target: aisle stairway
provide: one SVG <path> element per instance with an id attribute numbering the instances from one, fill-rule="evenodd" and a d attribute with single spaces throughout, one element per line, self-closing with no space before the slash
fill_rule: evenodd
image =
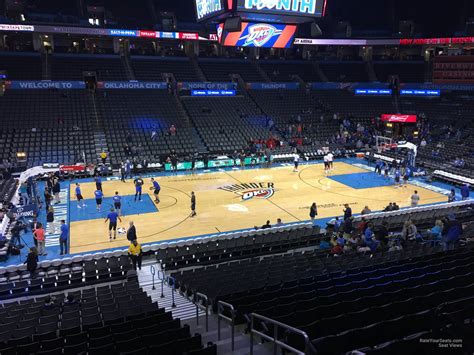
<path id="1" fill-rule="evenodd" d="M 231 329 L 228 323 L 221 322 L 221 341 L 218 340 L 217 322 L 217 318 L 214 314 L 209 314 L 209 327 L 206 332 L 205 312 L 199 309 L 199 325 L 196 321 L 196 307 L 191 301 L 177 292 L 176 291 L 174 301 L 176 307 L 172 307 L 172 288 L 165 284 L 163 288 L 163 299 L 161 296 L 161 281 L 158 281 L 155 274 L 155 289 L 153 289 L 153 277 L 151 271 L 151 266 L 155 267 L 156 273 L 161 267 L 153 260 L 147 260 L 143 262 L 142 270 L 137 271 L 139 282 L 142 288 L 153 300 L 158 302 L 159 307 L 164 307 L 167 311 L 171 311 L 174 318 L 179 318 L 183 324 L 188 324 L 191 329 L 191 334 L 198 333 L 202 334 L 202 340 L 203 344 L 210 342 L 217 344 L 217 352 L 219 355 L 227 354 L 240 355 L 249 354 L 249 347 L 250 339 L 248 335 L 244 333 L 244 327 L 236 327 L 235 334 L 235 344 L 234 351 L 231 350 Z M 272 354 L 272 347 L 270 343 L 259 344 L 257 336 L 254 347 L 254 355 L 263 355 Z"/>

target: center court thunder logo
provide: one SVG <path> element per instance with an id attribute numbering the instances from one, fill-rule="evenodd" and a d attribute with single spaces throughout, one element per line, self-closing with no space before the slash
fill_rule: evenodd
<path id="1" fill-rule="evenodd" d="M 263 199 L 267 199 L 274 195 L 275 190 L 274 187 L 274 183 L 269 182 L 267 183 L 245 183 L 230 185 L 223 186 L 218 188 L 219 189 L 237 194 L 241 197 L 244 202 L 253 198 Z"/>

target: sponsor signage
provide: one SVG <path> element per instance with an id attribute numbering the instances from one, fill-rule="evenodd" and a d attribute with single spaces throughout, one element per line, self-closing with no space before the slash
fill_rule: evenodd
<path id="1" fill-rule="evenodd" d="M 32 32 L 35 30 L 34 26 L 29 25 L 25 25 L 7 24 L 0 24 L 0 31 L 17 31 Z"/>
<path id="2" fill-rule="evenodd" d="M 179 39 L 186 40 L 198 40 L 199 38 L 198 34 L 197 33 L 193 33 L 179 32 Z"/>
<path id="3" fill-rule="evenodd" d="M 178 82 L 178 88 L 181 90 L 236 90 L 237 86 L 235 83 L 229 82 Z"/>
<path id="4" fill-rule="evenodd" d="M 391 114 L 382 114 L 381 116 L 381 120 L 385 122 L 402 123 L 416 123 L 417 119 L 417 115 L 411 115 Z"/>
<path id="5" fill-rule="evenodd" d="M 157 38 L 166 39 L 179 39 L 179 33 L 177 32 L 157 32 Z"/>
<path id="6" fill-rule="evenodd" d="M 82 81 L 6 81 L 6 89 L 84 89 L 86 84 Z"/>
<path id="7" fill-rule="evenodd" d="M 136 37 L 137 35 L 137 31 L 132 30 L 120 29 L 113 29 L 109 30 L 109 35 L 113 36 L 130 37 Z"/>
<path id="8" fill-rule="evenodd" d="M 139 37 L 154 38 L 158 37 L 157 36 L 157 32 L 156 31 L 140 30 L 139 32 L 138 30 L 139 36 Z"/>
<path id="9" fill-rule="evenodd" d="M 17 207 L 13 208 L 12 211 L 13 215 L 16 219 L 24 217 L 32 217 L 36 216 L 37 212 L 37 205 L 35 204 L 24 205 L 26 206 Z"/>
<path id="10" fill-rule="evenodd" d="M 83 165 L 61 165 L 60 167 L 60 171 L 67 172 L 80 172 L 85 171 L 85 166 Z"/>
<path id="11" fill-rule="evenodd" d="M 404 89 L 400 90 L 400 95 L 409 96 L 440 96 L 440 90 L 434 90 L 416 89 Z"/>
<path id="12" fill-rule="evenodd" d="M 236 95 L 236 91 L 234 90 L 192 90 L 191 92 L 191 96 L 234 96 Z"/>
<path id="13" fill-rule="evenodd" d="M 236 194 L 240 197 L 242 201 L 247 201 L 253 199 L 267 199 L 273 196 L 275 192 L 274 183 L 272 182 L 263 182 L 257 183 L 253 182 L 251 183 L 243 183 L 223 186 L 218 188 L 218 189 Z"/>
<path id="14" fill-rule="evenodd" d="M 115 81 L 97 82 L 97 89 L 156 89 L 160 90 L 167 89 L 167 84 L 164 82 L 147 82 L 131 81 L 127 82 Z"/>
<path id="15" fill-rule="evenodd" d="M 259 90 L 279 90 L 277 89 L 284 90 L 295 90 L 299 89 L 300 85 L 299 83 L 295 82 L 288 82 L 286 83 L 248 83 L 246 84 L 248 89 Z"/>
<path id="16" fill-rule="evenodd" d="M 60 163 L 43 163 L 42 166 L 43 168 L 48 169 L 58 169 L 60 165 L 58 164 Z"/>
<path id="17" fill-rule="evenodd" d="M 382 95 L 380 96 L 387 95 L 392 95 L 392 90 L 390 89 L 355 89 L 355 91 L 354 91 L 356 95 Z"/>
<path id="18" fill-rule="evenodd" d="M 221 44 L 225 46 L 252 47 L 275 48 L 291 48 L 297 26 L 295 25 L 273 24 L 246 22 L 242 22 L 242 28 L 240 32 L 230 32 L 224 31 L 223 24 L 218 25 L 217 32 Z"/>
<path id="19" fill-rule="evenodd" d="M 305 16 L 316 17 L 323 16 L 326 0 L 237 0 L 237 10 L 242 11 L 256 13 L 273 14 L 283 16 Z"/>
<path id="20" fill-rule="evenodd" d="M 223 4 L 223 0 L 195 0 L 196 12 L 196 16 L 198 21 L 200 21 L 217 15 L 223 12 L 224 8 Z"/>

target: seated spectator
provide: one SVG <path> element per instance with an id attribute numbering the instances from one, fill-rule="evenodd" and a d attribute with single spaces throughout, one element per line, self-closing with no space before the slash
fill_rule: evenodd
<path id="1" fill-rule="evenodd" d="M 368 225 L 368 223 L 364 217 L 363 216 L 360 222 L 357 227 L 357 229 L 360 234 L 364 234 L 365 231 Z"/>
<path id="2" fill-rule="evenodd" d="M 437 220 L 436 219 L 435 224 L 431 229 L 427 231 L 426 238 L 429 239 L 437 241 L 440 241 L 442 237 L 442 233 L 444 226 L 443 222 L 441 220 Z"/>
<path id="3" fill-rule="evenodd" d="M 393 211 L 394 210 L 393 205 L 392 201 L 391 203 L 390 201 L 389 205 L 387 205 L 383 211 L 385 212 L 389 211 Z"/>
<path id="4" fill-rule="evenodd" d="M 340 255 L 343 254 L 344 250 L 342 246 L 338 244 L 334 246 L 333 246 L 330 251 L 330 253 L 336 256 L 336 255 Z"/>
<path id="5" fill-rule="evenodd" d="M 48 296 L 44 301 L 43 308 L 47 309 L 54 308 L 58 305 L 55 304 L 55 298 L 51 296 Z"/>
<path id="6" fill-rule="evenodd" d="M 402 231 L 402 239 L 405 241 L 412 240 L 416 239 L 418 233 L 417 228 L 414 224 L 412 220 L 407 220 L 404 224 Z"/>
<path id="7" fill-rule="evenodd" d="M 324 250 L 328 250 L 332 247 L 331 246 L 327 238 L 325 237 L 326 238 L 322 238 L 319 245 L 319 249 Z"/>
<path id="8" fill-rule="evenodd" d="M 343 236 L 342 234 L 339 234 L 336 240 L 337 245 L 341 245 L 339 246 L 344 247 L 346 243 L 346 241 Z"/>
<path id="9" fill-rule="evenodd" d="M 462 234 L 462 225 L 459 221 L 455 219 L 454 215 L 450 215 L 444 223 L 444 227 L 442 233 L 443 237 L 442 242 L 444 250 L 449 250 L 453 249 L 459 240 L 459 239 Z"/>
<path id="10" fill-rule="evenodd" d="M 78 304 L 78 302 L 75 298 L 73 294 L 68 294 L 65 300 L 64 301 L 64 305 L 69 305 Z"/>
<path id="11" fill-rule="evenodd" d="M 395 201 L 394 203 L 393 201 L 392 207 L 394 211 L 401 209 L 400 208 Z"/>
<path id="12" fill-rule="evenodd" d="M 361 212 L 362 215 L 371 213 L 372 212 L 369 208 L 368 206 L 365 206 L 363 210 Z"/>
<path id="13" fill-rule="evenodd" d="M 340 217 L 336 217 L 327 222 L 327 227 L 329 228 L 333 228 L 335 232 L 338 232 L 343 222 L 338 218 Z"/>
<path id="14" fill-rule="evenodd" d="M 271 225 L 269 220 L 267 220 L 266 224 L 262 225 L 261 228 L 262 229 L 272 228 L 271 227 Z"/>
<path id="15" fill-rule="evenodd" d="M 375 235 L 376 239 L 380 241 L 382 245 L 388 245 L 388 223 L 385 221 L 383 221 L 381 225 L 375 226 L 373 230 Z"/>

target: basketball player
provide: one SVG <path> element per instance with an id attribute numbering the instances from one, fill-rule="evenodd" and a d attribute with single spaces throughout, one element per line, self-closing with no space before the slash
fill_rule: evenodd
<path id="1" fill-rule="evenodd" d="M 102 191 L 102 180 L 100 175 L 97 175 L 94 180 L 95 180 L 96 185 L 96 189 Z"/>
<path id="2" fill-rule="evenodd" d="M 159 195 L 161 188 L 158 182 L 153 179 L 155 178 L 151 178 L 152 185 L 149 189 L 155 191 L 153 192 L 155 197 L 155 203 L 157 204 L 160 202 Z"/>
<path id="3" fill-rule="evenodd" d="M 395 171 L 394 176 L 395 186 L 396 184 L 395 188 L 400 187 L 402 186 L 400 178 L 401 178 L 401 174 L 399 169 L 397 168 Z"/>
<path id="4" fill-rule="evenodd" d="M 79 183 L 76 183 L 75 193 L 76 195 L 77 203 L 77 207 L 80 208 L 81 208 L 81 200 L 82 202 L 82 207 L 84 207 L 86 206 L 84 202 L 83 201 L 83 197 L 81 191 L 81 189 Z"/>
<path id="5" fill-rule="evenodd" d="M 120 217 L 121 215 L 121 197 L 118 192 L 119 191 L 116 191 L 114 196 L 113 197 L 114 208 L 117 212 Z"/>
<path id="6" fill-rule="evenodd" d="M 324 165 L 324 170 L 325 174 L 327 174 L 329 169 L 328 155 L 326 153 L 323 157 Z"/>
<path id="7" fill-rule="evenodd" d="M 299 163 L 300 157 L 298 153 L 295 153 L 294 156 L 294 168 L 293 172 L 297 172 L 298 170 Z"/>
<path id="8" fill-rule="evenodd" d="M 196 208 L 196 199 L 195 194 L 192 190 L 191 195 L 191 213 L 190 217 L 194 217 L 197 214 L 195 210 Z"/>
<path id="9" fill-rule="evenodd" d="M 135 188 L 136 190 L 135 197 L 134 201 L 136 202 L 138 196 L 139 201 L 143 201 L 141 199 L 142 191 L 142 187 L 144 183 L 141 177 L 137 177 L 134 181 Z"/>
<path id="10" fill-rule="evenodd" d="M 332 153 L 333 152 L 329 152 L 327 155 L 328 159 L 329 169 L 327 170 L 333 170 L 333 161 L 334 157 Z"/>
<path id="11" fill-rule="evenodd" d="M 109 222 L 109 228 L 108 226 L 109 232 L 109 241 L 113 240 L 112 239 L 112 229 L 114 232 L 113 238 L 115 241 L 116 237 L 117 223 L 117 218 L 121 223 L 122 221 L 120 217 L 114 209 L 111 209 L 109 215 L 108 213 L 107 217 L 105 221 L 106 224 L 108 220 Z"/>
<path id="12" fill-rule="evenodd" d="M 94 193 L 96 201 L 97 211 L 101 212 L 101 208 L 103 196 L 103 192 L 101 190 L 97 189 Z"/>

